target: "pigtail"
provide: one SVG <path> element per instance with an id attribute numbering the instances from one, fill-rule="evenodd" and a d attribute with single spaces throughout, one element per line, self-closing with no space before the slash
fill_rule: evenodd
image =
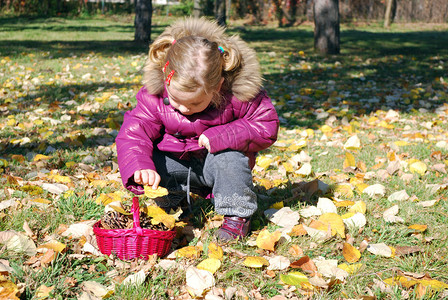
<path id="1" fill-rule="evenodd" d="M 227 51 L 225 51 L 223 58 L 224 60 L 223 75 L 226 80 L 225 86 L 241 101 L 249 101 L 255 97 L 260 91 L 262 84 L 262 79 L 259 62 L 258 62 L 255 51 L 249 47 L 246 43 L 237 36 L 232 36 L 225 42 Z"/>
<path id="2" fill-rule="evenodd" d="M 147 61 L 144 68 L 144 72 L 143 83 L 150 94 L 159 94 L 163 92 L 163 87 L 164 75 L 162 69 L 166 62 L 166 58 L 169 50 L 175 40 L 171 35 L 167 34 L 162 34 L 154 41 L 150 48 Z"/>

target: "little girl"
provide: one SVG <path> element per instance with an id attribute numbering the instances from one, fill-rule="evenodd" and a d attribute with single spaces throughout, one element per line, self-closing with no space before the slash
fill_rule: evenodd
<path id="1" fill-rule="evenodd" d="M 160 185 L 167 188 L 173 195 L 192 191 L 204 195 L 212 193 L 216 213 L 224 215 L 223 225 L 216 233 L 218 239 L 226 241 L 246 236 L 250 229 L 250 218 L 257 208 L 257 198 L 254 192 L 251 171 L 255 163 L 255 153 L 273 144 L 277 137 L 279 123 L 277 114 L 269 98 L 261 88 L 262 79 L 258 62 L 254 51 L 238 37 L 225 35 L 224 29 L 213 22 L 202 19 L 186 18 L 168 27 L 150 46 L 149 55 L 144 71 L 144 86 L 136 96 L 138 102 L 136 108 L 126 113 L 123 124 L 116 140 L 120 172 L 125 187 L 136 194 L 143 194 L 143 184 L 155 189 Z M 175 198 L 166 197 L 157 204 L 163 208 L 177 205 Z"/>

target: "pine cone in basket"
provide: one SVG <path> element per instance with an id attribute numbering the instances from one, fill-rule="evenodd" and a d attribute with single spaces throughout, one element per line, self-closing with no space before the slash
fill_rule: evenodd
<path id="1" fill-rule="evenodd" d="M 104 229 L 129 229 L 133 228 L 133 221 L 132 216 L 128 216 L 115 211 L 108 211 L 101 219 L 101 224 Z"/>
<path id="2" fill-rule="evenodd" d="M 140 227 L 142 228 L 154 230 L 164 231 L 168 231 L 169 229 L 162 223 L 156 224 L 158 225 L 153 225 L 151 222 L 151 218 L 148 217 L 145 213 L 141 213 L 140 216 Z"/>

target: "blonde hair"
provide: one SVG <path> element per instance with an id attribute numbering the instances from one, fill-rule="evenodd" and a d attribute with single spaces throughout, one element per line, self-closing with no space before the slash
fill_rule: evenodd
<path id="1" fill-rule="evenodd" d="M 246 43 L 237 36 L 228 36 L 224 34 L 225 29 L 214 22 L 204 19 L 187 18 L 176 22 L 167 28 L 150 46 L 149 55 L 144 70 L 144 84 L 150 94 L 162 94 L 164 86 L 164 82 L 170 72 L 175 71 L 169 84 L 179 91 L 193 92 L 200 88 L 206 93 L 216 91 L 223 77 L 224 81 L 220 91 L 222 93 L 229 91 L 241 101 L 249 101 L 259 93 L 262 81 L 259 64 L 256 58 L 255 51 L 248 47 Z M 212 101 L 218 107 L 221 103 L 223 98 L 216 95 Z"/>

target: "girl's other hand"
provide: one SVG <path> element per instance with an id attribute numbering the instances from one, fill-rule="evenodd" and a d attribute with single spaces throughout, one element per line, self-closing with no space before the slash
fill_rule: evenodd
<path id="1" fill-rule="evenodd" d="M 210 143 L 208 138 L 203 134 L 202 133 L 199 137 L 198 142 L 199 146 L 204 147 L 210 152 Z"/>
<path id="2" fill-rule="evenodd" d="M 161 180 L 160 176 L 156 171 L 148 169 L 144 169 L 146 170 L 139 170 L 134 173 L 134 181 L 138 184 L 152 186 L 153 189 L 157 189 L 159 184 Z"/>

